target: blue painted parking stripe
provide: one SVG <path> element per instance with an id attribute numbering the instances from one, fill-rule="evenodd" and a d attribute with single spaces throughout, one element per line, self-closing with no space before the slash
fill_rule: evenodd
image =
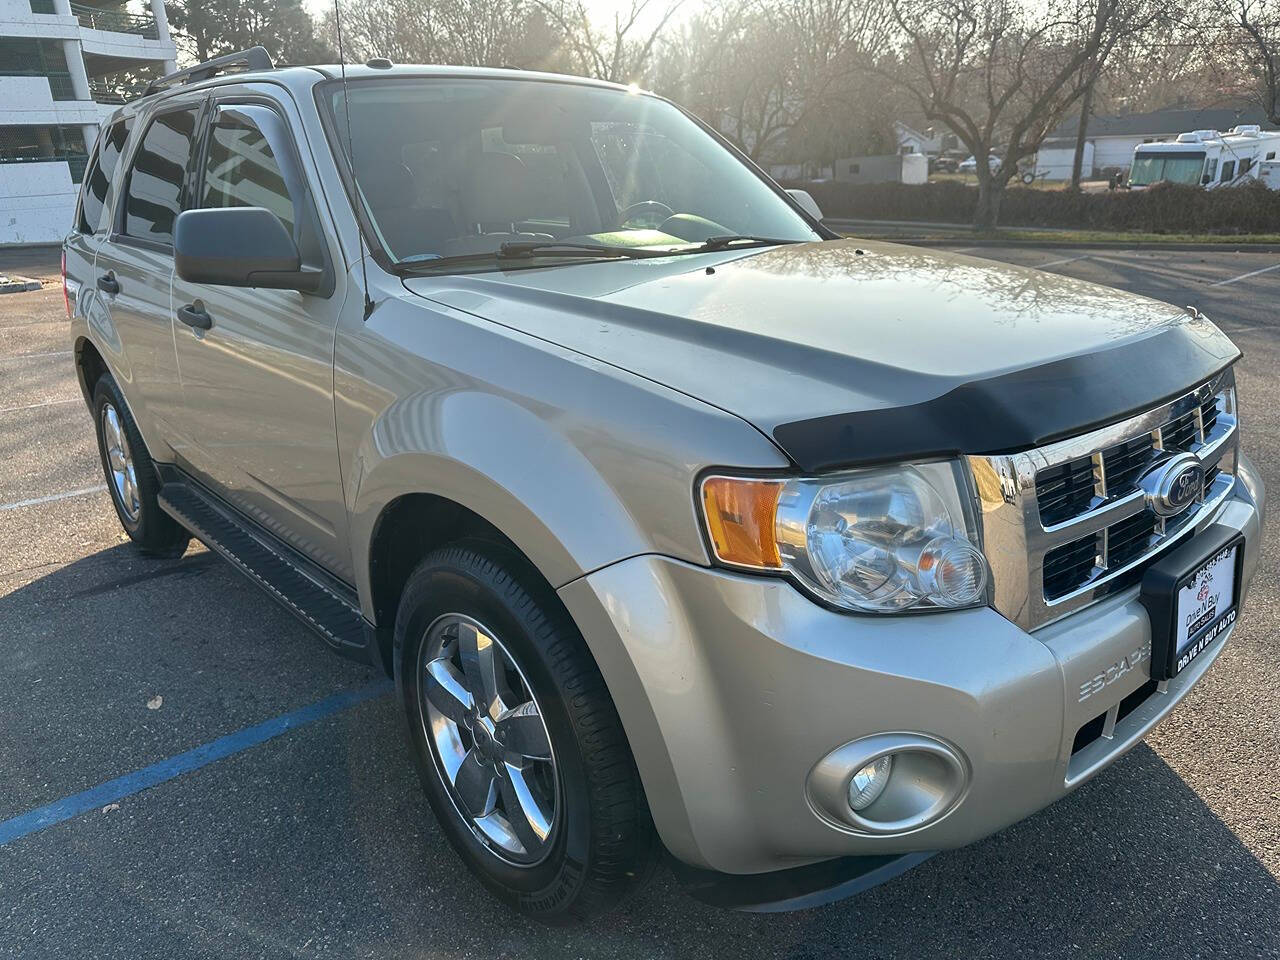
<path id="1" fill-rule="evenodd" d="M 0 846 L 137 793 L 263 743 L 288 731 L 327 717 L 389 692 L 392 686 L 391 681 L 381 680 L 364 687 L 338 693 L 311 704 L 225 736 L 120 777 L 22 814 L 0 823 Z"/>

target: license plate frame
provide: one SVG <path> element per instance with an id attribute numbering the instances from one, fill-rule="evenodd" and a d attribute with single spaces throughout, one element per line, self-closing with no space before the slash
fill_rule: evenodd
<path id="1" fill-rule="evenodd" d="M 1239 611 L 1244 559 L 1244 536 L 1239 531 L 1231 530 L 1209 538 L 1210 544 L 1205 544 L 1203 535 L 1162 560 L 1147 571 L 1142 580 L 1140 598 L 1150 617 L 1152 640 L 1151 675 L 1154 680 L 1170 680 L 1203 653 L 1222 632 L 1234 623 Z M 1189 632 L 1184 642 L 1179 646 L 1179 598 L 1184 590 L 1212 565 L 1219 562 L 1234 550 L 1230 602 Z"/>

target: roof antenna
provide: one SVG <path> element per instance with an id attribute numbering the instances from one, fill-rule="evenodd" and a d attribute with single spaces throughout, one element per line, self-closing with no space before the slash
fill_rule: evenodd
<path id="1" fill-rule="evenodd" d="M 363 317 L 366 322 L 375 307 L 369 293 L 365 246 L 363 240 L 363 231 L 360 224 L 359 205 L 363 203 L 363 197 L 358 184 L 354 155 L 354 147 L 350 119 L 350 106 L 344 56 L 339 0 L 334 0 L 336 30 L 344 104 L 345 125 L 348 142 L 348 157 L 351 168 L 352 181 L 355 188 L 356 216 L 364 301 Z"/>

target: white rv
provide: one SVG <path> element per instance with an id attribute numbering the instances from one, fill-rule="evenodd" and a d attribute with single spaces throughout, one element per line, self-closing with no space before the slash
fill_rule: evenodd
<path id="1" fill-rule="evenodd" d="M 1263 131 L 1258 125 L 1241 125 L 1224 134 L 1214 130 L 1200 130 L 1179 134 L 1175 141 L 1146 143 L 1136 146 L 1128 181 L 1132 189 L 1141 189 L 1160 181 L 1197 185 L 1213 189 L 1257 179 L 1274 189 L 1280 189 L 1280 131 Z"/>

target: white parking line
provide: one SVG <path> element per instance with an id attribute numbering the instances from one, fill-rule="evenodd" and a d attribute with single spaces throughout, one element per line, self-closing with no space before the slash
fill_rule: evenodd
<path id="1" fill-rule="evenodd" d="M 71 351 L 56 351 L 54 352 L 19 354 L 12 355 L 5 357 L 0 357 L 0 361 L 30 359 L 38 358 L 61 357 L 71 357 Z"/>
<path id="2" fill-rule="evenodd" d="M 1050 261 L 1045 263 L 1037 264 L 1033 265 L 1035 269 L 1042 269 L 1053 266 L 1065 264 L 1082 260 L 1089 258 L 1093 254 L 1084 254 Z"/>
<path id="3" fill-rule="evenodd" d="M 71 399 L 51 400 L 37 403 L 6 407 L 0 407 L 0 413 L 10 412 L 31 409 L 47 406 L 74 403 L 81 399 L 79 398 L 69 398 Z"/>
<path id="4" fill-rule="evenodd" d="M 1211 283 L 1207 285 L 1213 287 L 1230 284 L 1265 273 L 1280 269 L 1280 264 L 1276 264 L 1271 266 L 1252 271 L 1232 278 Z"/>
<path id="5" fill-rule="evenodd" d="M 4 504 L 0 504 L 0 511 L 5 511 L 52 502 L 64 499 L 107 491 L 106 484 L 100 484 L 95 486 L 41 497 L 28 499 Z"/>

